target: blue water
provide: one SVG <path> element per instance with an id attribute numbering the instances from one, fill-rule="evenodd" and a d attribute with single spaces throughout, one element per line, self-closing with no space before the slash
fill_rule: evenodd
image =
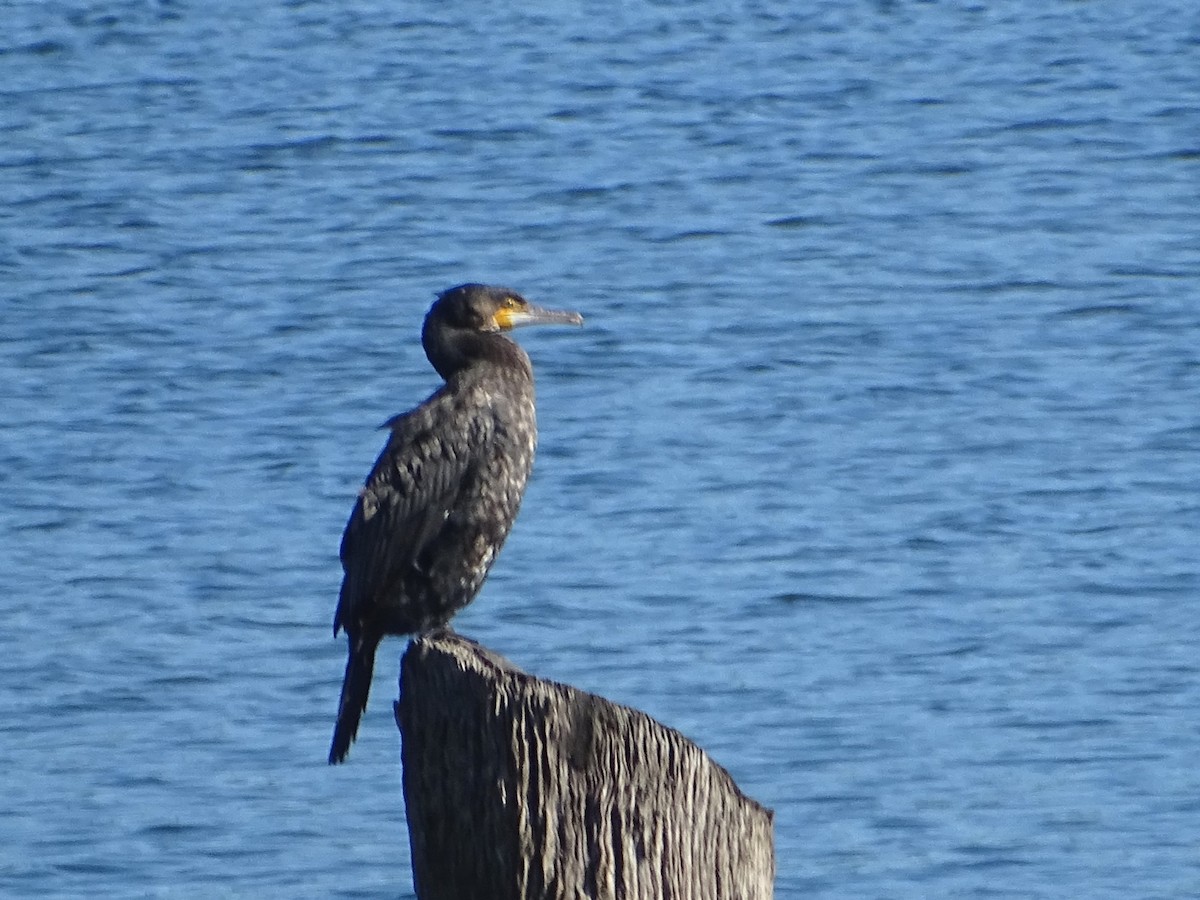
<path id="1" fill-rule="evenodd" d="M 523 335 L 538 370 L 542 449 L 519 523 L 486 588 L 456 626 L 528 669 L 642 708 L 694 738 L 776 814 L 779 897 L 1175 898 L 1200 895 L 1200 228 L 1200 16 L 1191 2 L 939 4 L 909 2 L 506 4 L 58 2 L 7 3 L 0 43 L 0 613 L 0 894 L 17 897 L 411 897 L 395 728 L 390 713 L 401 641 L 385 644 L 364 729 L 346 767 L 324 765 L 345 653 L 329 632 L 340 574 L 335 551 L 355 493 L 383 440 L 375 426 L 436 387 L 416 337 L 434 291 L 468 279 L 506 283 L 539 302 L 583 310 L 585 330 Z"/>

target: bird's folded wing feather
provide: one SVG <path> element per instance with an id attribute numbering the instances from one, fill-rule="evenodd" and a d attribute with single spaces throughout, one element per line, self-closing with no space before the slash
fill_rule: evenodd
<path id="1" fill-rule="evenodd" d="M 355 609 L 368 602 L 414 566 L 424 547 L 441 531 L 471 468 L 473 456 L 490 438 L 490 418 L 454 406 L 450 395 L 437 393 L 424 406 L 386 422 L 392 433 L 362 489 L 343 536 L 340 553 L 345 575 L 334 623 L 334 633 L 355 618 Z"/>

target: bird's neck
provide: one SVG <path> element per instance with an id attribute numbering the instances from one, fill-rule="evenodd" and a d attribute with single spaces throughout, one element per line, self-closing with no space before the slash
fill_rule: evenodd
<path id="1" fill-rule="evenodd" d="M 423 343 L 428 359 L 443 379 L 448 382 L 464 371 L 478 367 L 494 367 L 527 373 L 531 376 L 531 366 L 527 355 L 516 343 L 499 333 L 492 332 L 488 333 L 471 330 L 442 328 L 434 330 L 427 330 L 423 336 Z"/>

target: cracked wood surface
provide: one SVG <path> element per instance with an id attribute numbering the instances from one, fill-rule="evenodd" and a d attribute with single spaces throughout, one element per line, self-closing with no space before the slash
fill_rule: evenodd
<path id="1" fill-rule="evenodd" d="M 774 873 L 772 813 L 740 792 L 729 774 L 687 738 L 638 711 L 568 686 L 529 676 L 484 647 L 450 632 L 414 640 L 403 657 L 401 697 L 395 712 L 403 741 L 403 779 L 416 891 L 420 900 L 669 898 L 705 900 L 758 900 L 772 897 Z"/>

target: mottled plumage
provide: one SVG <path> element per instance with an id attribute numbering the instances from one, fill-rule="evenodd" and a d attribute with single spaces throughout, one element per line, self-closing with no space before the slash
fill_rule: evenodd
<path id="1" fill-rule="evenodd" d="M 417 633 L 441 627 L 476 596 L 514 522 L 533 462 L 537 438 L 532 367 L 525 351 L 501 333 L 522 324 L 556 323 L 581 324 L 578 314 L 538 309 L 508 289 L 468 283 L 442 293 L 429 311 L 421 337 L 428 359 L 447 383 L 420 406 L 387 422 L 391 434 L 360 494 L 344 533 L 340 552 L 344 575 L 333 631 L 346 630 L 349 655 L 329 761 L 344 761 L 366 705 L 376 649 L 383 636 Z"/>

